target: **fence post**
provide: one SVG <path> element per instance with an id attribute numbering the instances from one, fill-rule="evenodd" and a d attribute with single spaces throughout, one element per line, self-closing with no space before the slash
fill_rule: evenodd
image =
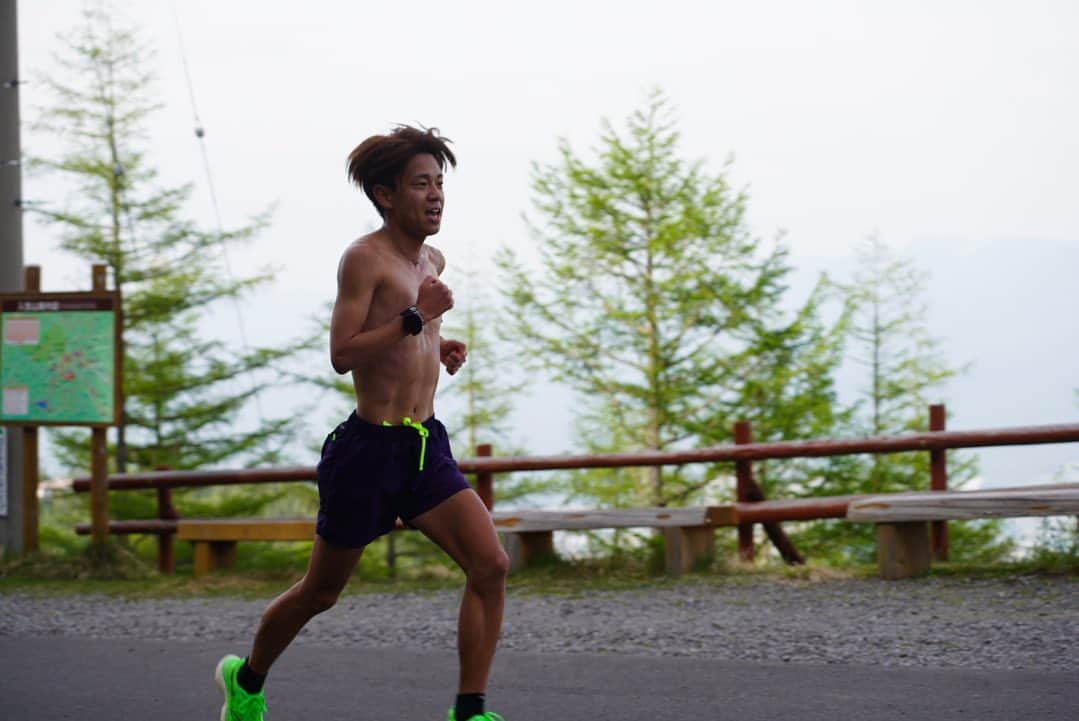
<path id="1" fill-rule="evenodd" d="M 22 557 L 39 550 L 39 504 L 37 495 L 39 475 L 39 438 L 37 426 L 23 426 L 22 432 Z"/>
<path id="2" fill-rule="evenodd" d="M 159 571 L 164 574 L 171 575 L 174 571 L 174 533 L 159 533 L 158 538 L 158 549 Z M 172 503 L 171 488 L 157 488 L 158 508 L 158 518 L 165 520 L 175 519 L 179 517 Z"/>
<path id="3" fill-rule="evenodd" d="M 22 442 L 22 475 L 21 479 L 22 525 L 21 553 L 24 557 L 38 550 L 39 546 L 39 505 L 37 496 L 39 477 L 39 438 L 37 426 L 27 425 L 21 428 Z M 29 265 L 24 268 L 24 290 L 29 291 L 41 291 L 41 266 Z"/>
<path id="4" fill-rule="evenodd" d="M 175 566 L 174 553 L 174 533 L 159 533 L 158 538 L 158 551 L 159 571 L 163 574 L 170 575 L 174 573 Z M 156 488 L 158 508 L 158 518 L 164 520 L 174 520 L 180 517 L 172 502 L 171 487 Z M 167 471 L 172 469 L 168 466 L 159 466 L 154 469 L 160 471 Z"/>
<path id="5" fill-rule="evenodd" d="M 749 501 L 754 484 L 753 479 L 752 462 L 748 460 L 735 460 L 736 482 L 736 499 L 740 502 Z M 753 523 L 738 524 L 738 548 L 740 561 L 749 563 L 753 561 L 755 553 L 753 538 Z M 747 444 L 752 442 L 752 430 L 750 421 L 737 421 L 734 426 L 734 444 Z"/>
<path id="6" fill-rule="evenodd" d="M 930 450 L 930 490 L 935 491 L 946 491 L 948 486 L 947 479 L 947 461 L 945 449 Z M 948 530 L 946 521 L 933 521 L 931 525 L 931 550 L 934 561 L 948 561 Z M 929 406 L 929 431 L 944 431 L 946 427 L 946 410 L 944 404 L 934 404 Z"/>
<path id="7" fill-rule="evenodd" d="M 108 536 L 108 464 L 107 427 L 94 426 L 91 431 L 91 543 L 94 548 L 100 549 L 106 544 Z M 93 291 L 106 291 L 107 265 L 94 263 L 91 270 Z"/>
<path id="8" fill-rule="evenodd" d="M 489 511 L 493 510 L 494 502 L 493 475 L 490 471 L 481 471 L 476 473 L 476 489 L 479 496 L 488 510 Z M 490 457 L 492 454 L 492 448 L 491 444 L 478 444 L 476 447 L 476 455 L 479 457 Z"/>

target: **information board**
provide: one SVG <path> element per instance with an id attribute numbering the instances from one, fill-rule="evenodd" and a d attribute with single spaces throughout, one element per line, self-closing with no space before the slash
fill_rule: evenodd
<path id="1" fill-rule="evenodd" d="M 97 292 L 93 293 L 34 293 L 0 296 L 0 423 L 38 425 L 117 425 L 120 412 L 120 302 L 117 293 Z"/>

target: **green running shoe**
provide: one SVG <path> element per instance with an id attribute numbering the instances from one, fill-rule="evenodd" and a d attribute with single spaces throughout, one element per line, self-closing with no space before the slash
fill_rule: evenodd
<path id="1" fill-rule="evenodd" d="M 243 664 L 244 660 L 234 655 L 226 655 L 218 662 L 214 675 L 216 683 L 222 690 L 225 696 L 225 702 L 220 713 L 220 721 L 263 721 L 266 705 L 264 693 L 248 694 L 237 682 L 237 672 Z"/>
<path id="2" fill-rule="evenodd" d="M 499 714 L 491 712 L 484 712 L 486 713 L 471 716 L 469 719 L 461 721 L 505 721 L 505 719 Z M 455 711 L 452 707 L 448 713 L 447 721 L 457 721 L 455 715 Z"/>

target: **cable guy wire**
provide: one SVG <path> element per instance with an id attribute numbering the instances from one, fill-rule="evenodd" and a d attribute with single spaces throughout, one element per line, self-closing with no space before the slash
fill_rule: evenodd
<path id="1" fill-rule="evenodd" d="M 172 13 L 177 36 L 181 60 L 193 115 L 195 136 L 198 140 L 217 230 L 221 239 L 220 243 L 227 276 L 231 282 L 233 278 L 227 245 L 223 238 L 224 231 L 208 153 L 205 141 L 205 131 L 198 112 L 191 74 L 188 65 L 181 27 L 174 0 L 171 4 Z M 232 299 L 237 318 L 241 343 L 245 352 L 250 352 L 242 311 L 238 300 L 234 295 Z M 253 395 L 260 423 L 265 425 L 265 419 L 259 395 L 260 390 L 252 378 Z"/>

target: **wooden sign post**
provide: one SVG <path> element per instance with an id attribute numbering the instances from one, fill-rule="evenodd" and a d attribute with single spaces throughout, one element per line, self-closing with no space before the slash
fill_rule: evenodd
<path id="1" fill-rule="evenodd" d="M 88 426 L 92 428 L 91 457 L 92 484 L 91 505 L 94 544 L 103 544 L 108 534 L 106 429 L 121 422 L 121 300 L 118 292 L 106 290 L 107 266 L 94 264 L 92 271 L 92 292 L 42 293 L 40 267 L 28 266 L 25 270 L 25 292 L 0 295 L 0 423 L 22 426 L 23 448 L 23 554 L 29 553 L 38 549 L 38 427 L 42 425 L 69 426 Z"/>
<path id="2" fill-rule="evenodd" d="M 92 526 L 91 541 L 93 545 L 101 546 L 106 543 L 108 532 L 108 505 L 107 482 L 108 471 L 107 460 L 107 428 L 102 426 L 93 426 L 91 433 L 91 522 Z M 115 405 L 114 415 L 115 425 L 119 424 L 122 405 L 120 399 L 122 356 L 120 351 L 121 339 L 119 308 L 119 302 L 116 303 L 116 331 L 114 351 Z M 107 266 L 95 264 L 92 268 L 92 290 L 98 292 L 105 292 L 107 283 Z"/>
<path id="3" fill-rule="evenodd" d="M 38 427 L 29 425 L 22 428 L 23 441 L 22 458 L 23 462 L 22 475 L 22 552 L 24 556 L 38 550 L 39 528 L 39 512 L 37 492 L 39 477 Z M 40 292 L 40 266 L 26 266 L 25 271 L 24 285 L 26 292 Z"/>

